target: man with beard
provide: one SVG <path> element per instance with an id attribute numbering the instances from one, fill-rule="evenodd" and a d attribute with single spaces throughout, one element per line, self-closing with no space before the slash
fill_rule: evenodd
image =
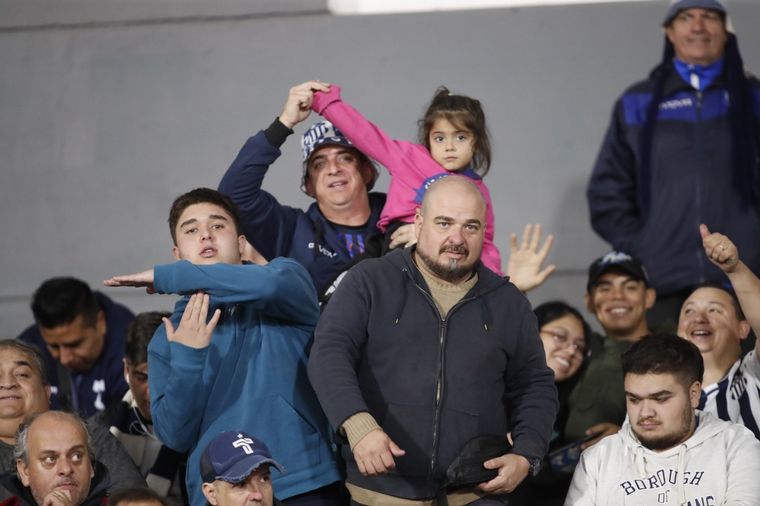
<path id="1" fill-rule="evenodd" d="M 760 438 L 760 341 L 756 339 L 754 349 L 742 358 L 741 342 L 748 337 L 751 327 L 756 336 L 760 335 L 760 280 L 739 257 L 739 252 L 735 244 L 723 234 L 710 232 L 703 224 L 700 229 L 706 257 L 726 274 L 735 293 L 728 287 L 716 284 L 702 286 L 694 290 L 685 301 L 681 310 L 678 334 L 694 343 L 700 349 L 705 365 L 704 387 L 699 407 L 725 420 L 741 423 L 751 430 L 756 438 Z"/>
<path id="2" fill-rule="evenodd" d="M 349 271 L 318 323 L 309 363 L 309 376 L 331 424 L 344 438 L 343 454 L 347 462 L 347 486 L 356 504 L 410 505 L 427 504 L 435 497 L 451 504 L 499 504 L 531 472 L 536 472 L 547 447 L 558 405 L 552 372 L 548 368 L 529 303 L 516 287 L 480 264 L 485 225 L 485 203 L 478 189 L 464 177 L 452 176 L 437 181 L 429 188 L 415 217 L 416 247 L 395 251 L 381 258 L 366 260 Z M 446 471 L 469 440 L 488 434 L 506 435 L 511 430 L 513 449 L 476 462 L 475 470 L 491 472 L 491 476 L 454 491 L 443 488 Z"/>
<path id="3" fill-rule="evenodd" d="M 671 334 L 650 334 L 632 346 L 623 356 L 623 366 L 628 418 L 619 432 L 584 452 L 576 469 L 565 504 L 574 506 L 611 504 L 622 505 L 661 504 L 696 505 L 742 505 L 758 504 L 760 500 L 760 483 L 757 479 L 760 468 L 760 444 L 745 427 L 720 420 L 711 414 L 695 410 L 699 402 L 704 366 L 699 349 L 688 341 Z"/>

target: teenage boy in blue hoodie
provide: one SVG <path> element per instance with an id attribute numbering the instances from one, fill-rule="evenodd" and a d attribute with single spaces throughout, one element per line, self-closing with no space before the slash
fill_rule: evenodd
<path id="1" fill-rule="evenodd" d="M 307 271 L 293 259 L 276 258 L 264 266 L 242 262 L 241 253 L 245 245 L 235 204 L 227 197 L 212 189 L 198 188 L 175 199 L 168 218 L 174 246 L 173 253 L 178 262 L 131 275 L 113 277 L 104 283 L 109 286 L 145 286 L 149 292 L 181 294 L 172 316 L 157 331 L 149 345 L 148 365 L 152 412 L 156 434 L 168 446 L 180 452 L 189 451 L 187 487 L 193 505 L 206 504 L 201 489 L 199 462 L 201 451 L 219 433 L 239 427 L 266 439 L 286 471 L 273 476 L 274 493 L 288 505 L 308 500 L 310 504 L 340 504 L 342 497 L 341 475 L 329 440 L 329 428 L 306 376 L 306 349 L 319 315 L 316 293 Z"/>

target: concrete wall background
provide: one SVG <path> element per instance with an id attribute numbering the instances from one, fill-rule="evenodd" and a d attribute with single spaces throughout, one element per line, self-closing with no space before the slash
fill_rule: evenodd
<path id="1" fill-rule="evenodd" d="M 171 199 L 194 186 L 215 186 L 247 136 L 268 125 L 280 111 L 290 86 L 311 78 L 340 83 L 346 99 L 396 138 L 413 139 L 417 118 L 438 84 L 480 98 L 484 104 L 493 137 L 494 165 L 486 179 L 494 199 L 497 243 L 507 261 L 510 234 L 529 222 L 540 222 L 557 237 L 551 260 L 560 269 L 549 282 L 530 296 L 534 302 L 560 297 L 580 305 L 587 265 L 607 247 L 589 228 L 584 188 L 616 96 L 630 83 L 646 75 L 659 58 L 663 41 L 659 26 L 666 5 L 662 1 L 369 16 L 331 16 L 322 1 L 153 1 L 0 1 L 0 208 L 5 232 L 0 251 L 0 336 L 14 336 L 32 320 L 27 301 L 41 281 L 56 275 L 75 275 L 96 286 L 112 274 L 134 272 L 172 259 L 166 220 Z M 283 145 L 284 154 L 271 171 L 264 186 L 290 205 L 306 206 L 310 200 L 298 190 L 300 159 L 298 138 Z M 733 0 L 732 15 L 747 66 L 760 69 L 759 2 Z M 172 308 L 174 296 L 148 296 L 136 289 L 106 289 L 106 293 L 136 310 Z M 385 188 L 388 176 L 383 175 L 378 187 Z"/>

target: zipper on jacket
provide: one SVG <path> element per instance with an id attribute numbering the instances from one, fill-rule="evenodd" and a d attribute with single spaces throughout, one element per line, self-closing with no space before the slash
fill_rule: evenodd
<path id="1" fill-rule="evenodd" d="M 701 223 L 703 223 L 703 200 L 702 196 L 703 178 L 703 165 L 699 163 L 695 164 L 696 176 L 695 194 L 696 212 L 696 219 L 695 230 L 698 230 Z M 702 140 L 700 135 L 702 120 L 702 106 L 703 94 L 701 90 L 696 90 L 696 115 L 694 139 L 695 143 L 695 150 L 697 154 L 696 160 L 702 160 L 701 152 Z M 699 283 L 705 282 L 704 255 L 704 251 L 701 245 L 701 240 L 695 251 L 699 275 Z"/>
<path id="2" fill-rule="evenodd" d="M 447 329 L 448 319 L 442 316 L 431 295 L 412 278 L 413 283 L 428 301 L 436 313 L 439 317 L 439 352 L 436 377 L 436 385 L 434 399 L 434 415 L 432 431 L 433 438 L 429 472 L 429 479 L 433 480 L 435 468 L 437 464 L 437 457 L 439 441 L 439 432 L 441 408 L 444 390 L 444 386 L 443 382 L 445 367 L 445 344 L 447 333 Z M 448 318 L 458 307 L 468 302 L 475 300 L 475 296 L 461 299 L 451 307 L 447 314 Z"/>

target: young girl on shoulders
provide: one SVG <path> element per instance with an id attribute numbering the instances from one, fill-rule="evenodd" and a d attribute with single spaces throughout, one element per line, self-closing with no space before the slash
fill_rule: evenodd
<path id="1" fill-rule="evenodd" d="M 487 205 L 485 237 L 481 259 L 485 265 L 498 274 L 502 274 L 500 254 L 494 243 L 494 216 L 490 194 L 482 179 L 490 168 L 491 156 L 490 142 L 484 114 L 479 101 L 463 95 L 452 94 L 445 86 L 438 89 L 419 124 L 419 144 L 391 139 L 386 133 L 363 117 L 356 109 L 342 101 L 338 85 L 325 85 L 316 87 L 310 107 L 329 121 L 348 138 L 357 149 L 386 167 L 391 176 L 387 199 L 377 226 L 386 234 L 386 249 L 393 231 L 402 225 L 413 223 L 416 210 L 421 204 L 425 191 L 433 181 L 453 173 L 469 177 L 482 193 Z"/>

